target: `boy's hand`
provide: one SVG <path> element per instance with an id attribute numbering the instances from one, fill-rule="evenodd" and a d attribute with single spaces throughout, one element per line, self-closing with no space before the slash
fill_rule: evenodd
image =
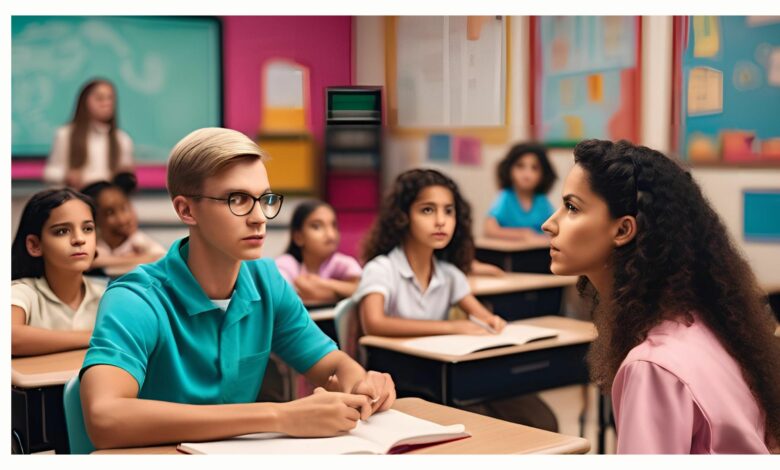
<path id="1" fill-rule="evenodd" d="M 368 371 L 364 379 L 356 384 L 351 391 L 354 394 L 359 394 L 368 397 L 370 406 L 364 413 L 361 413 L 361 419 L 366 420 L 371 414 L 389 409 L 393 404 L 396 398 L 396 394 L 394 382 L 389 374 L 372 371 Z"/>
<path id="2" fill-rule="evenodd" d="M 290 436 L 301 437 L 329 437 L 345 433 L 353 429 L 363 414 L 367 413 L 371 408 L 368 397 L 363 395 L 334 392 L 329 392 L 319 386 L 314 390 L 314 394 L 294 401 L 279 404 L 279 431 Z"/>

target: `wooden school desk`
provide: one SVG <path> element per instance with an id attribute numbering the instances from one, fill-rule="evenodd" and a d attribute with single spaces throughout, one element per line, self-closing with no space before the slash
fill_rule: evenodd
<path id="1" fill-rule="evenodd" d="M 56 453 L 68 453 L 68 443 L 65 425 L 63 401 L 62 396 L 64 385 L 73 375 L 77 374 L 84 360 L 86 349 L 44 355 L 15 358 L 11 360 L 12 375 L 11 379 L 12 389 L 12 432 L 18 435 L 24 453 L 54 449 Z"/>
<path id="2" fill-rule="evenodd" d="M 495 238 L 480 237 L 475 240 L 475 257 L 480 261 L 498 266 L 508 272 L 526 272 L 550 274 L 550 264 L 551 260 L 549 252 L 550 248 L 549 241 L 544 240 L 520 241 Z"/>
<path id="3" fill-rule="evenodd" d="M 416 396 L 447 405 L 466 406 L 491 400 L 510 397 L 573 384 L 588 384 L 588 373 L 584 359 L 588 346 L 597 337 L 593 323 L 555 316 L 542 316 L 518 321 L 523 324 L 557 329 L 560 333 L 557 337 L 533 342 L 524 345 L 496 348 L 459 356 L 421 352 L 406 347 L 403 343 L 410 338 L 396 338 L 373 336 L 364 336 L 358 341 L 366 348 L 368 369 L 391 373 L 400 396 Z"/>
<path id="4" fill-rule="evenodd" d="M 550 454 L 563 454 L 586 453 L 590 448 L 588 441 L 582 438 L 564 435 L 512 423 L 449 407 L 433 403 L 417 398 L 401 398 L 396 401 L 393 408 L 417 417 L 444 425 L 463 424 L 472 437 L 415 450 L 409 453 L 416 454 L 529 454 L 535 453 Z M 95 454 L 177 454 L 175 445 L 164 446 L 96 451 Z"/>
<path id="5" fill-rule="evenodd" d="M 502 276 L 468 276 L 469 283 L 473 294 L 490 309 L 508 321 L 512 321 L 544 314 L 558 314 L 561 310 L 561 305 L 564 287 L 576 285 L 577 276 L 560 276 L 549 274 L 515 273 L 509 272 Z"/>

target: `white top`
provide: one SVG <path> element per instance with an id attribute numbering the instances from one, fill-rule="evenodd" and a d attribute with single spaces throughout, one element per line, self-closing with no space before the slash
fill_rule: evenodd
<path id="1" fill-rule="evenodd" d="M 370 293 L 381 293 L 384 297 L 384 309 L 387 316 L 424 320 L 446 320 L 451 306 L 457 303 L 470 293 L 470 287 L 464 273 L 451 263 L 435 259 L 431 279 L 426 290 L 422 290 L 401 247 L 396 247 L 387 255 L 378 256 L 365 265 L 359 285 L 353 298 L 356 303 Z"/>
<path id="2" fill-rule="evenodd" d="M 12 281 L 11 292 L 11 305 L 17 305 L 25 311 L 25 323 L 34 327 L 60 331 L 81 330 L 90 330 L 94 327 L 99 301 L 106 287 L 103 283 L 84 277 L 85 295 L 79 307 L 75 311 L 56 296 L 43 276 L 39 278 L 23 278 Z"/>
<path id="3" fill-rule="evenodd" d="M 85 164 L 82 168 L 82 185 L 84 186 L 102 180 L 110 181 L 112 176 L 109 164 L 109 125 L 96 123 L 91 126 L 87 136 L 87 158 Z M 44 180 L 49 183 L 58 184 L 63 184 L 68 169 L 69 151 L 72 123 L 59 128 L 56 132 L 51 151 L 44 170 Z M 133 144 L 131 138 L 123 131 L 117 128 L 116 133 L 119 147 L 118 164 L 117 168 L 133 167 Z"/>
<path id="4" fill-rule="evenodd" d="M 166 251 L 164 247 L 140 230 L 137 230 L 121 244 L 113 249 L 102 239 L 98 239 L 97 244 L 97 248 L 100 252 L 116 256 L 137 255 L 151 253 L 159 254 L 161 256 L 165 255 Z"/>

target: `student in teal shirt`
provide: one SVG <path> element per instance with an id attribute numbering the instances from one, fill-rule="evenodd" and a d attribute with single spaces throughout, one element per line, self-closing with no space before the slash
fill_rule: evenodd
<path id="1" fill-rule="evenodd" d="M 489 237 L 519 240 L 531 240 L 537 238 L 546 238 L 540 226 L 555 212 L 546 195 L 557 178 L 555 171 L 549 161 L 546 150 L 542 145 L 531 143 L 523 143 L 513 146 L 498 166 L 497 175 L 501 190 L 491 207 L 485 225 L 485 236 Z"/>
<path id="2" fill-rule="evenodd" d="M 178 216 L 189 228 L 189 236 L 174 243 L 165 257 L 152 264 L 143 265 L 112 283 L 101 301 L 93 335 L 81 372 L 81 395 L 87 432 L 96 448 L 144 446 L 178 442 L 222 439 L 242 434 L 267 431 L 307 437 L 332 436 L 353 429 L 358 420 L 389 408 L 396 399 L 390 375 L 367 371 L 346 355 L 314 324 L 294 290 L 283 280 L 272 259 L 260 260 L 267 220 L 278 215 L 283 197 L 271 191 L 261 150 L 243 134 L 228 129 L 206 128 L 189 134 L 173 148 L 168 165 L 168 189 Z M 287 403 L 255 403 L 271 351 L 319 386 L 313 395 Z"/>

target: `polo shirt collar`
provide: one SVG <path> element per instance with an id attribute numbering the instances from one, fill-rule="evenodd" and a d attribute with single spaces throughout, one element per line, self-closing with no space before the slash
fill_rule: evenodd
<path id="1" fill-rule="evenodd" d="M 419 289 L 420 287 L 418 281 L 401 246 L 397 246 L 387 255 L 393 264 L 397 266 L 400 274 L 403 278 L 410 279 Z M 427 290 L 431 290 L 445 283 L 444 282 L 439 264 L 439 260 L 434 257 L 432 271 L 432 277 Z"/>
<path id="2" fill-rule="evenodd" d="M 173 243 L 164 260 L 165 270 L 168 274 L 166 282 L 169 287 L 190 316 L 219 309 L 208 297 L 194 277 L 187 264 L 189 248 L 189 236 Z M 261 300 L 260 294 L 245 264 L 242 261 L 231 302 L 226 313 L 231 320 L 237 320 L 249 313 L 248 303 Z M 235 315 L 231 312 L 239 312 Z"/>
<path id="3" fill-rule="evenodd" d="M 36 289 L 40 292 L 42 296 L 53 302 L 69 308 L 71 307 L 66 304 L 54 293 L 44 275 L 40 277 L 35 278 L 33 282 L 34 282 Z M 86 277 L 82 277 L 82 283 L 85 287 L 85 294 L 80 305 L 84 305 L 99 295 L 95 290 L 93 285 L 87 281 Z"/>

